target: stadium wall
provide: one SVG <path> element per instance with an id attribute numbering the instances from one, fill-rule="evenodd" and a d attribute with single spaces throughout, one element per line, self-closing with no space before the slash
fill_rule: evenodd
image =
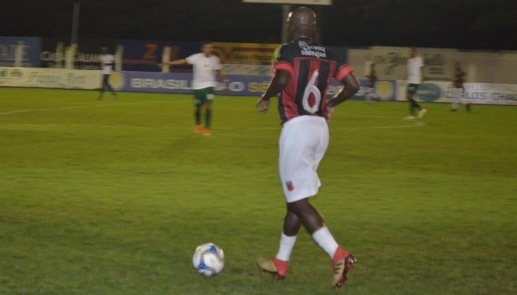
<path id="1" fill-rule="evenodd" d="M 13 87 L 29 87 L 93 90 L 100 88 L 102 75 L 100 71 L 67 69 L 57 69 L 10 67 L 0 67 L 0 86 Z M 165 73 L 122 71 L 112 74 L 111 79 L 113 87 L 119 91 L 132 92 L 184 94 L 191 93 L 191 73 Z M 473 83 L 466 83 L 465 101 L 475 104 L 517 105 L 517 84 Z M 216 90 L 219 95 L 258 96 L 262 94 L 267 87 L 271 78 L 269 75 L 227 75 L 229 82 L 229 88 Z M 426 102 L 451 102 L 451 82 L 437 81 L 429 81 L 422 85 L 417 92 L 417 98 Z M 379 80 L 375 85 L 375 92 L 380 100 L 384 101 L 405 100 L 406 80 Z M 353 98 L 359 100 L 364 100 L 366 79 L 360 79 L 362 88 Z M 327 96 L 333 96 L 341 87 L 335 80 L 328 91 Z"/>
<path id="2" fill-rule="evenodd" d="M 0 66 L 39 67 L 56 68 L 99 69 L 98 56 L 100 46 L 108 46 L 117 57 L 117 69 L 122 71 L 169 72 L 157 66 L 159 62 L 185 57 L 200 50 L 201 42 L 180 42 L 145 40 L 124 40 L 78 39 L 76 46 L 68 46 L 62 41 L 49 38 L 17 37 L 0 37 Z M 425 74 L 429 80 L 448 81 L 452 78 L 455 60 L 461 62 L 466 73 L 468 82 L 514 84 L 517 79 L 515 72 L 517 65 L 517 51 L 465 51 L 443 48 L 418 48 L 424 57 L 426 65 Z M 338 47 L 332 48 L 340 52 L 354 68 L 359 79 L 365 77 L 370 64 L 375 63 L 377 73 L 380 79 L 393 80 L 405 80 L 408 47 L 393 47 L 375 46 L 366 48 L 352 48 Z M 269 75 L 271 58 L 278 44 L 215 42 L 217 53 L 225 65 L 224 74 L 249 75 Z M 190 66 L 169 68 L 174 72 L 190 72 Z M 67 57 L 73 60 L 66 63 Z"/>

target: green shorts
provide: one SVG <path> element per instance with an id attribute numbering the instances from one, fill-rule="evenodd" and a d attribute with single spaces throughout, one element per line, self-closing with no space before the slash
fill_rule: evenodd
<path id="1" fill-rule="evenodd" d="M 417 92 L 418 88 L 420 85 L 421 84 L 416 84 L 410 83 L 409 85 L 408 83 L 407 90 L 407 94 L 413 95 Z"/>
<path id="2" fill-rule="evenodd" d="M 194 101 L 195 105 L 200 105 L 210 103 L 214 98 L 214 88 L 212 87 L 206 87 L 208 88 L 198 89 L 194 90 Z"/>

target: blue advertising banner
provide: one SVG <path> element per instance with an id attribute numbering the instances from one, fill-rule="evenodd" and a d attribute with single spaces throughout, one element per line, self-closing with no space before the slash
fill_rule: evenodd
<path id="1" fill-rule="evenodd" d="M 138 72 L 125 72 L 119 73 L 122 75 L 119 88 L 123 91 L 134 92 L 167 93 L 192 93 L 191 84 L 192 74 L 188 73 L 160 73 Z M 260 96 L 266 89 L 271 79 L 271 76 L 231 75 L 225 75 L 229 82 L 229 89 L 219 90 L 216 92 L 221 95 L 254 96 Z M 378 80 L 375 86 L 376 96 L 381 100 L 395 100 L 397 96 L 397 81 L 393 80 Z M 341 86 L 337 81 L 333 81 L 328 90 L 327 96 L 332 96 L 338 92 Z M 361 80 L 361 90 L 356 94 L 355 99 L 364 99 L 364 87 L 366 84 L 366 80 Z"/>
<path id="2" fill-rule="evenodd" d="M 188 73 L 160 73 L 138 72 L 127 72 L 125 71 L 121 73 L 123 77 L 123 81 L 120 88 L 122 91 L 137 92 L 164 93 L 192 93 L 191 84 L 192 74 Z M 229 81 L 229 85 L 228 89 L 222 90 L 218 90 L 217 93 L 223 95 L 239 95 L 246 96 L 251 95 L 253 96 L 261 94 L 266 88 L 270 80 L 269 76 L 230 75 L 229 75 L 225 76 Z"/>
<path id="3" fill-rule="evenodd" d="M 161 68 L 157 65 L 162 62 L 163 51 L 165 47 L 171 47 L 171 53 L 170 60 L 187 57 L 187 56 L 201 51 L 201 42 L 169 42 L 161 41 L 139 40 L 119 40 L 118 45 L 123 45 L 122 71 L 129 71 L 161 72 Z M 188 67 L 176 67 L 176 69 L 190 69 Z"/>
<path id="4" fill-rule="evenodd" d="M 41 44 L 40 38 L 34 37 L 0 37 L 0 66 L 5 66 L 10 67 L 15 65 L 16 49 L 19 44 L 21 47 L 21 67 L 40 67 L 39 56 Z"/>

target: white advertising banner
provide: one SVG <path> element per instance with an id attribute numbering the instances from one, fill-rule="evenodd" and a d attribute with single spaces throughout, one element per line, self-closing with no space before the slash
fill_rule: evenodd
<path id="1" fill-rule="evenodd" d="M 464 86 L 465 90 L 462 97 L 463 103 L 480 104 L 507 105 L 517 105 L 517 84 L 504 84 L 482 83 L 465 83 Z M 452 102 L 453 94 L 453 89 L 450 82 L 440 81 L 428 81 L 420 86 L 416 94 L 417 99 L 426 102 L 441 102 L 448 103 Z M 404 81 L 399 81 L 399 93 L 398 100 L 405 100 L 406 89 L 407 83 Z"/>
<path id="2" fill-rule="evenodd" d="M 100 71 L 92 70 L 57 69 L 45 68 L 34 68 L 0 67 L 0 86 L 21 87 L 57 88 L 64 89 L 99 89 L 101 84 L 101 79 L 102 75 Z"/>

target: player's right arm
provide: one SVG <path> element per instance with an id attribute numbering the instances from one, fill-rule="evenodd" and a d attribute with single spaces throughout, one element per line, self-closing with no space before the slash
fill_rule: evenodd
<path id="1" fill-rule="evenodd" d="M 267 89 L 256 104 L 257 110 L 264 113 L 268 111 L 271 97 L 275 96 L 283 90 L 286 86 L 290 78 L 290 72 L 286 70 L 277 69 L 274 76 L 270 82 Z"/>
<path id="2" fill-rule="evenodd" d="M 180 65 L 187 64 L 187 63 L 186 59 L 179 59 L 175 60 L 167 62 L 160 63 L 159 66 L 172 65 Z"/>

